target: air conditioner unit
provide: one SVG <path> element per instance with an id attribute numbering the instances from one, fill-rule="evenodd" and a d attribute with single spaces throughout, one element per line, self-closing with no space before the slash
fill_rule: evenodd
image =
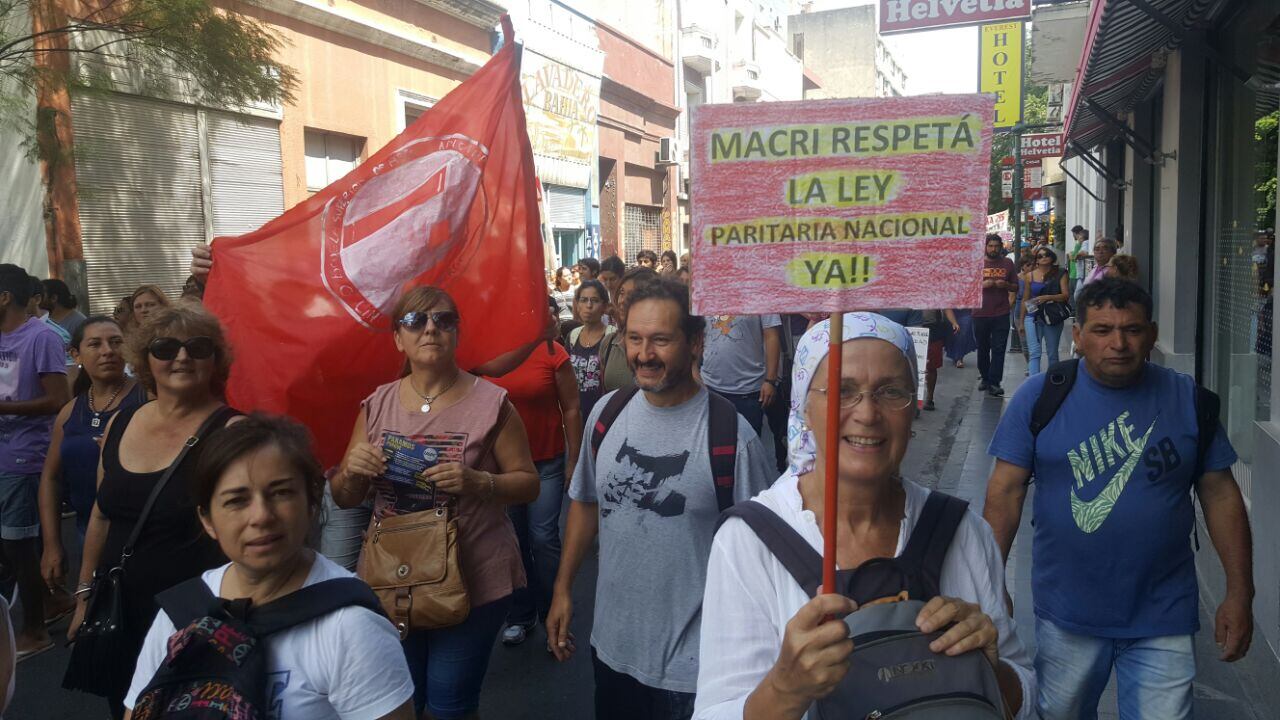
<path id="1" fill-rule="evenodd" d="M 690 178 L 682 178 L 682 194 L 688 196 L 690 192 L 691 184 Z"/>
<path id="2" fill-rule="evenodd" d="M 674 137 L 665 137 L 660 139 L 657 161 L 658 164 L 674 164 L 678 163 L 677 139 Z"/>

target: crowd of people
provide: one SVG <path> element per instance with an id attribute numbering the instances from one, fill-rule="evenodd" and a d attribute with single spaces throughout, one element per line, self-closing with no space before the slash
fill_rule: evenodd
<path id="1" fill-rule="evenodd" d="M 1230 471 L 1235 452 L 1191 379 L 1146 361 L 1156 335 L 1151 301 L 1110 239 L 1097 240 L 1088 266 L 1087 232 L 1077 227 L 1067 271 L 1052 247 L 1037 245 L 1017 270 L 997 235 L 987 237 L 981 308 L 850 312 L 843 319 L 841 383 L 827 385 L 830 320 L 816 315 L 693 315 L 689 258 L 641 250 L 632 268 L 617 256 L 583 259 L 548 276 L 546 336 L 483 367 L 461 367 L 456 354 L 467 318 L 444 289 L 407 287 L 392 312 L 388 339 L 404 355 L 404 375 L 369 384 L 340 464 L 321 468 L 304 428 L 288 418 L 242 413 L 223 397 L 236 352 L 199 297 L 213 257 L 199 246 L 181 300 L 144 284 L 108 315 L 83 316 L 67 285 L 0 264 L 0 550 L 21 605 L 22 623 L 10 633 L 18 662 L 53 647 L 46 626 L 69 613 L 72 651 L 63 686 L 103 696 L 113 717 L 162 717 L 165 675 L 193 631 L 166 601 L 179 589 L 206 594 L 235 616 L 316 597 L 311 588 L 361 577 L 380 606 L 356 601 L 266 637 L 274 718 L 475 718 L 493 646 L 542 638 L 557 661 L 575 656 L 573 583 L 598 542 L 598 579 L 589 640 L 597 718 L 803 718 L 815 702 L 844 693 L 853 648 L 845 618 L 888 597 L 922 602 L 912 621 L 940 655 L 983 654 L 1008 718 L 1091 717 L 1113 667 L 1119 670 L 1121 717 L 1190 718 L 1198 594 L 1189 544 L 1194 489 L 1227 574 L 1228 592 L 1214 628 L 1225 661 L 1244 656 L 1252 634 L 1248 517 Z M 977 347 L 981 390 L 1000 398 L 1009 336 L 1023 337 L 1032 376 L 1010 399 L 990 450 L 996 461 L 982 514 L 958 504 L 949 544 L 943 540 L 925 580 L 865 593 L 855 579 L 878 558 L 912 557 L 935 529 L 935 493 L 899 473 L 920 410 L 934 410 L 936 377 L 957 336 Z M 1029 654 L 1012 617 L 1004 571 L 1031 476 L 1037 481 L 1034 574 L 1037 654 Z M 824 530 L 834 531 L 841 587 L 829 596 L 805 578 L 824 553 Z M 826 528 L 824 477 L 829 456 L 839 457 L 835 528 Z M 930 329 L 924 388 L 919 388 L 909 324 Z M 83 561 L 71 583 L 63 519 L 73 519 Z M 1071 316 L 1076 363 L 1060 363 L 1059 339 Z M 826 403 L 838 403 L 837 448 L 828 447 Z M 389 448 L 407 448 L 424 466 L 405 475 L 405 459 Z M 1068 390 L 1043 418 L 1043 394 Z M 0 682 L 12 682 L 12 667 L 0 656 Z M 1141 459 L 1143 482 L 1127 482 Z"/>

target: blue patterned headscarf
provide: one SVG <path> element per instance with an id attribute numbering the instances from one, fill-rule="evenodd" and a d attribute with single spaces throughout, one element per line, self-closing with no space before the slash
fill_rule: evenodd
<path id="1" fill-rule="evenodd" d="M 814 467 L 817 451 L 816 438 L 805 422 L 804 413 L 811 383 L 818 367 L 829 351 L 830 327 L 829 319 L 816 324 L 805 333 L 797 345 L 793 371 L 788 429 L 788 442 L 790 471 L 797 475 L 809 472 Z M 916 378 L 917 366 L 914 346 L 909 332 L 901 325 L 880 315 L 866 312 L 844 313 L 843 320 L 843 341 L 865 338 L 879 339 L 894 345 L 904 356 L 909 364 L 912 378 Z"/>

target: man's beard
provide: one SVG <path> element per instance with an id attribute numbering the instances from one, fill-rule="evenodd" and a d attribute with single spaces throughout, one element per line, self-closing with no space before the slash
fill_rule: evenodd
<path id="1" fill-rule="evenodd" d="M 644 392 L 653 393 L 661 393 L 669 390 L 679 384 L 680 380 L 680 373 L 672 372 L 670 365 L 647 363 L 643 366 L 654 368 L 661 368 L 666 370 L 660 380 L 650 383 L 646 383 L 641 381 L 637 373 L 638 366 L 633 365 L 631 368 L 633 376 L 633 380 L 638 388 Z"/>

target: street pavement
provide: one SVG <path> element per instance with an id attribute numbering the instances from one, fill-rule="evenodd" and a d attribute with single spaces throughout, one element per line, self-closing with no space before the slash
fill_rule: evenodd
<path id="1" fill-rule="evenodd" d="M 593 553 L 584 564 L 575 584 L 573 629 L 579 651 L 567 662 L 559 664 L 546 652 L 543 628 L 536 628 L 525 643 L 516 647 L 495 646 L 481 704 L 481 717 L 506 720 L 591 719 L 593 684 L 588 640 L 594 607 L 596 559 Z M 963 370 L 948 364 L 940 371 L 936 400 L 938 411 L 922 413 L 914 425 L 915 434 L 902 468 L 903 475 L 929 487 L 956 494 L 980 511 L 992 462 L 985 450 L 1006 402 L 977 392 L 976 358 L 971 353 Z M 1197 719 L 1273 720 L 1280 705 L 1280 666 L 1259 632 L 1255 636 L 1249 657 L 1235 664 L 1221 663 L 1212 641 L 1213 615 L 1223 591 L 1222 570 L 1207 539 L 1196 557 L 1201 574 L 1201 630 L 1196 643 L 1198 673 L 1194 694 Z M 105 704 L 97 698 L 61 690 L 60 683 L 69 652 L 60 647 L 19 665 L 15 701 L 6 716 L 10 720 L 70 720 L 106 718 Z M 1010 560 L 1008 576 L 1020 636 L 1034 652 L 1034 618 L 1031 607 L 1030 570 L 1030 498 Z M 1020 354 L 1007 354 L 1004 387 L 1010 397 L 1024 379 L 1025 363 Z M 1118 719 L 1113 680 L 1099 709 L 1100 720 Z M 69 520 L 64 529 L 70 547 L 74 531 Z M 56 634 L 63 636 L 67 622 L 57 625 Z M 1067 352 L 1069 333 L 1064 333 L 1063 354 Z M 1201 525 L 1200 538 L 1209 537 Z"/>

